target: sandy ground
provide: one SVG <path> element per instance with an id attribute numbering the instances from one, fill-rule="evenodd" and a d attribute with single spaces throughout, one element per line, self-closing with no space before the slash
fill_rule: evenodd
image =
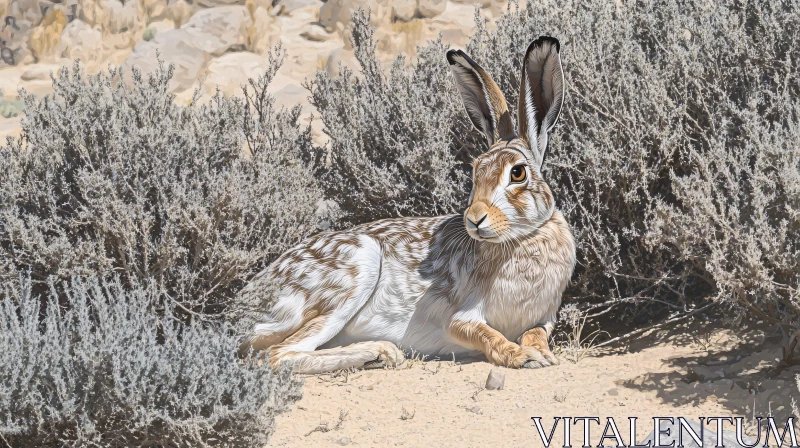
<path id="1" fill-rule="evenodd" d="M 568 354 L 563 352 L 561 365 L 537 370 L 498 369 L 505 374 L 504 390 L 490 391 L 482 389 L 493 366 L 485 362 L 409 361 L 395 369 L 347 372 L 306 377 L 303 400 L 295 404 L 290 412 L 279 417 L 278 426 L 269 446 L 295 447 L 318 446 L 543 446 L 530 417 L 541 416 L 548 432 L 555 416 L 599 416 L 604 426 L 606 417 L 614 417 L 626 444 L 629 438 L 628 417 L 639 417 L 636 438 L 641 440 L 653 429 L 652 416 L 682 416 L 696 419 L 702 416 L 744 416 L 747 426 L 754 415 L 774 415 L 783 420 L 791 413 L 791 398 L 800 398 L 795 381 L 800 367 L 776 368 L 781 354 L 779 336 L 760 330 L 758 324 L 736 334 L 728 330 L 705 330 L 701 321 L 666 333 L 651 334 L 637 340 L 635 344 L 610 350 L 596 350 L 576 362 L 567 360 Z M 572 446 L 581 446 L 583 433 L 581 424 L 572 426 Z M 592 445 L 597 445 L 602 429 L 593 424 L 590 430 Z M 555 446 L 563 446 L 563 428 L 560 423 L 555 434 Z"/>

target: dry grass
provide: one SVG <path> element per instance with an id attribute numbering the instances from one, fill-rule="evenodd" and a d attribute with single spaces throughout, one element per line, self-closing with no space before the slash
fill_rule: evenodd
<path id="1" fill-rule="evenodd" d="M 719 337 L 715 338 L 713 336 L 713 331 L 706 329 L 691 332 L 692 344 L 700 351 L 708 351 L 719 341 Z"/>
<path id="2" fill-rule="evenodd" d="M 325 433 L 338 430 L 340 429 L 347 418 L 349 412 L 343 409 L 340 409 L 338 418 L 335 424 L 332 427 L 330 422 L 326 422 L 322 423 L 304 435 L 307 437 L 316 432 L 320 432 Z"/>
<path id="3" fill-rule="evenodd" d="M 411 352 L 410 357 L 407 357 L 401 368 L 410 369 L 418 366 L 423 365 L 427 362 L 427 356 L 420 353 L 412 349 Z"/>
<path id="4" fill-rule="evenodd" d="M 404 406 L 403 408 L 402 406 L 400 419 L 404 421 L 413 419 L 416 413 L 416 411 L 409 412 Z"/>
<path id="5" fill-rule="evenodd" d="M 578 363 L 587 356 L 591 356 L 595 348 L 595 340 L 605 333 L 600 330 L 595 330 L 587 335 L 583 335 L 586 324 L 587 316 L 582 314 L 573 305 L 568 305 L 561 309 L 560 319 L 568 328 L 568 330 L 561 332 L 561 341 L 553 343 L 554 353 L 561 358 L 574 363 Z"/>

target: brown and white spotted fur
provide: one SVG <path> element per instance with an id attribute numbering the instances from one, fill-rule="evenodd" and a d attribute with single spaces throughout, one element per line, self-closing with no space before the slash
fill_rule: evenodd
<path id="1" fill-rule="evenodd" d="M 524 59 L 518 117 L 521 133 L 515 134 L 504 97 L 490 76 L 463 52 L 451 50 L 447 55 L 458 88 L 473 124 L 485 135 L 491 149 L 473 162 L 473 190 L 465 214 L 428 218 L 403 218 L 382 220 L 343 231 L 317 234 L 283 254 L 244 289 L 244 294 L 266 294 L 270 283 L 279 286 L 277 297 L 242 347 L 243 352 L 268 350 L 272 365 L 291 364 L 298 373 L 317 373 L 353 367 L 401 364 L 405 350 L 432 356 L 458 356 L 482 352 L 495 365 L 517 368 L 542 367 L 558 363 L 547 344 L 565 288 L 575 265 L 575 246 L 571 231 L 562 214 L 556 210 L 552 193 L 540 175 L 547 145 L 547 135 L 559 116 L 564 92 L 558 40 L 542 36 L 530 45 Z"/>

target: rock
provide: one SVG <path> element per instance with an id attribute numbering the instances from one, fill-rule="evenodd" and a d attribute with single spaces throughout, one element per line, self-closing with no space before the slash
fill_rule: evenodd
<path id="1" fill-rule="evenodd" d="M 20 78 L 23 81 L 50 80 L 50 74 L 57 76 L 61 66 L 56 64 L 35 64 L 28 67 L 22 74 Z"/>
<path id="2" fill-rule="evenodd" d="M 100 60 L 103 58 L 105 49 L 103 35 L 99 29 L 93 28 L 81 20 L 73 20 L 63 30 L 56 52 L 61 57 L 72 59 L 80 59 L 84 61 Z"/>
<path id="3" fill-rule="evenodd" d="M 326 63 L 325 69 L 327 73 L 330 77 L 336 77 L 340 75 L 341 53 L 344 50 L 338 49 L 332 51 L 327 58 Z"/>
<path id="4" fill-rule="evenodd" d="M 476 405 L 474 405 L 468 409 L 471 412 L 475 414 L 482 414 L 482 410 L 480 406 Z"/>
<path id="5" fill-rule="evenodd" d="M 472 9 L 475 5 L 479 5 L 484 11 L 489 13 L 492 16 L 496 17 L 502 14 L 506 9 L 507 2 L 500 0 L 452 0 L 452 2 L 460 6 L 468 6 Z"/>
<path id="6" fill-rule="evenodd" d="M 493 0 L 451 0 L 455 3 L 474 5 L 475 4 L 479 5 L 483 8 L 485 8 L 490 7 L 493 2 Z M 419 0 L 422 1 L 426 1 L 424 0 Z"/>
<path id="7" fill-rule="evenodd" d="M 331 40 L 335 36 L 327 32 L 323 27 L 313 24 L 308 24 L 305 29 L 300 35 L 304 38 L 311 41 L 320 42 Z"/>
<path id="8" fill-rule="evenodd" d="M 199 6 L 203 8 L 211 8 L 221 6 L 240 5 L 244 6 L 247 0 L 196 0 L 195 3 Z"/>
<path id="9" fill-rule="evenodd" d="M 341 66 L 345 66 L 351 68 L 358 67 L 358 63 L 353 52 L 342 48 L 338 48 L 331 51 L 327 57 L 326 61 L 325 70 L 329 76 L 334 77 L 339 76 Z"/>
<path id="10" fill-rule="evenodd" d="M 441 14 L 445 11 L 447 4 L 447 0 L 418 0 L 417 10 L 417 14 L 421 17 L 426 18 L 430 18 L 435 17 Z"/>
<path id="11" fill-rule="evenodd" d="M 267 9 L 270 16 L 275 17 L 283 14 L 285 10 L 285 6 L 281 4 L 277 4 L 274 8 L 265 8 Z"/>
<path id="12" fill-rule="evenodd" d="M 0 21 L 0 37 L 5 43 L 5 48 L 12 50 L 13 65 L 19 64 L 21 60 L 30 55 L 27 36 L 31 33 L 32 23 L 25 20 L 16 20 L 10 13 L 7 17 L 11 18 L 13 25 L 5 25 L 5 21 Z M 8 51 L 2 51 L 6 54 L 0 57 L 0 66 L 9 63 L 3 59 L 8 59 Z M 0 6 L 0 12 L 2 12 L 2 6 Z M 0 18 L 4 18 L 1 14 Z M 0 0 L 1 5 L 3 0 Z"/>
<path id="13" fill-rule="evenodd" d="M 458 28 L 446 28 L 439 31 L 441 32 L 443 41 L 452 43 L 451 45 L 459 46 L 463 45 L 464 47 L 469 41 L 469 35 L 465 33 L 462 29 Z"/>
<path id="14" fill-rule="evenodd" d="M 205 86 L 212 89 L 219 85 L 220 91 L 226 95 L 241 95 L 241 85 L 246 84 L 249 78 L 256 78 L 264 73 L 266 66 L 266 61 L 264 57 L 256 54 L 245 52 L 235 52 L 226 54 L 209 62 L 205 82 Z"/>
<path id="15" fill-rule="evenodd" d="M 162 33 L 170 30 L 175 29 L 175 23 L 168 19 L 152 22 L 148 25 L 147 29 L 152 29 L 154 32 L 154 36 L 159 33 Z"/>
<path id="16" fill-rule="evenodd" d="M 51 56 L 59 42 L 63 31 L 67 24 L 67 15 L 60 9 L 50 9 L 45 16 L 41 24 L 33 29 L 30 34 L 28 40 L 28 45 L 32 54 L 37 61 L 41 61 Z"/>
<path id="17" fill-rule="evenodd" d="M 345 446 L 350 444 L 351 443 L 351 439 L 346 437 L 343 437 L 338 441 L 339 445 Z"/>
<path id="18" fill-rule="evenodd" d="M 158 64 L 156 57 L 157 51 L 162 62 L 176 66 L 169 88 L 171 92 L 182 91 L 192 86 L 199 77 L 208 60 L 208 54 L 195 46 L 196 35 L 180 28 L 157 34 L 152 41 L 138 43 L 132 53 L 121 66 L 128 77 L 131 67 L 137 67 L 145 74 L 152 72 L 157 68 Z"/>
<path id="19" fill-rule="evenodd" d="M 147 15 L 147 9 L 145 9 L 140 1 L 127 1 L 123 3 L 119 0 L 84 0 L 79 3 L 79 7 L 76 17 L 91 27 L 99 26 L 103 30 L 113 34 L 122 33 L 128 31 L 138 31 L 144 28 Z"/>
<path id="20" fill-rule="evenodd" d="M 619 394 L 618 390 L 615 388 L 613 388 L 609 390 L 605 393 L 609 396 L 618 396 Z"/>
<path id="21" fill-rule="evenodd" d="M 396 21 L 398 20 L 407 22 L 414 18 L 416 12 L 417 6 L 417 0 L 393 0 L 391 4 L 392 4 L 392 19 Z"/>
<path id="22" fill-rule="evenodd" d="M 489 374 L 486 381 L 485 388 L 487 390 L 501 390 L 504 388 L 505 374 L 501 373 L 498 369 L 492 369 Z"/>
<path id="23" fill-rule="evenodd" d="M 659 442 L 663 445 L 670 445 L 673 441 L 677 447 L 678 441 L 678 430 L 680 426 L 676 417 L 671 425 L 669 421 L 662 420 L 660 424 L 660 428 L 663 432 L 669 429 L 669 437 L 665 433 L 661 433 Z M 716 421 L 709 424 L 707 422 L 704 429 L 702 442 L 704 447 L 712 447 L 717 446 L 716 435 Z M 730 446 L 739 446 L 736 440 L 736 435 L 734 431 L 730 430 L 723 430 L 723 438 L 719 445 Z M 686 448 L 700 448 L 689 433 L 684 429 L 683 432 L 683 443 Z M 653 430 L 641 444 L 646 445 L 650 442 L 650 446 L 655 446 L 655 432 Z M 700 424 L 695 420 L 686 420 L 695 432 L 700 436 Z M 744 435 L 744 440 L 748 445 L 752 445 L 752 439 Z M 732 427 L 729 422 L 727 427 Z"/>
<path id="24" fill-rule="evenodd" d="M 108 18 L 108 12 L 104 5 L 99 4 L 102 2 L 96 0 L 83 0 L 80 5 L 78 11 L 78 19 L 79 19 L 91 27 L 97 25 L 102 27 L 106 22 Z"/>
<path id="25" fill-rule="evenodd" d="M 8 8 L 2 16 L 12 16 L 16 18 L 18 24 L 21 22 L 26 21 L 32 24 L 40 23 L 43 15 L 39 6 L 40 2 L 39 0 L 17 0 L 9 3 Z"/>
<path id="26" fill-rule="evenodd" d="M 281 14 L 290 14 L 295 11 L 304 8 L 311 6 L 319 6 L 322 2 L 319 0 L 279 0 L 278 5 L 282 7 Z"/>
<path id="27" fill-rule="evenodd" d="M 130 49 L 136 46 L 136 45 L 143 37 L 144 31 L 133 30 L 115 34 L 113 33 L 104 33 L 103 39 L 105 47 L 110 49 L 123 50 Z"/>
<path id="28" fill-rule="evenodd" d="M 281 28 L 280 24 L 267 8 L 263 7 L 257 7 L 253 14 L 253 19 L 254 23 L 246 29 L 246 41 L 245 45 L 248 51 L 261 53 L 273 47 L 280 40 Z"/>
<path id="29" fill-rule="evenodd" d="M 319 22 L 327 29 L 331 31 L 336 29 L 336 23 L 344 25 L 346 29 L 351 21 L 351 14 L 360 7 L 370 10 L 370 22 L 372 26 L 378 26 L 382 23 L 388 21 L 391 17 L 392 9 L 390 0 L 329 0 L 321 6 Z"/>
<path id="30" fill-rule="evenodd" d="M 151 26 L 154 21 L 159 21 L 167 18 L 168 2 L 161 0 L 140 0 L 141 2 L 145 17 L 149 18 L 150 24 Z"/>
<path id="31" fill-rule="evenodd" d="M 128 31 L 137 31 L 144 28 L 144 11 L 139 1 L 128 1 L 124 4 L 117 0 L 105 0 L 104 2 L 108 12 L 108 18 L 106 22 L 101 24 L 105 30 L 115 34 L 122 33 Z"/>
<path id="32" fill-rule="evenodd" d="M 169 0 L 167 8 L 167 18 L 174 22 L 178 28 L 187 21 L 191 15 L 192 12 L 191 7 L 185 0 Z"/>
<path id="33" fill-rule="evenodd" d="M 200 11 L 190 18 L 181 28 L 192 35 L 195 47 L 214 56 L 219 56 L 227 51 L 235 48 L 244 49 L 246 41 L 247 31 L 252 25 L 252 19 L 244 6 L 221 6 Z"/>
<path id="34" fill-rule="evenodd" d="M 290 108 L 295 105 L 300 104 L 308 98 L 308 91 L 303 87 L 296 77 L 289 74 L 278 72 L 270 85 L 275 99 L 275 103 L 277 107 L 285 106 Z"/>

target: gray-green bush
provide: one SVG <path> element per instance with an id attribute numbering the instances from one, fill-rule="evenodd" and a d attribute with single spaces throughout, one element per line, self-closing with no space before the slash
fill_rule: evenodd
<path id="1" fill-rule="evenodd" d="M 0 91 L 0 116 L 5 118 L 9 118 L 16 117 L 22 113 L 24 108 L 24 103 L 20 100 L 14 100 L 5 98 L 3 93 L 4 92 Z"/>
<path id="2" fill-rule="evenodd" d="M 244 283 L 290 245 L 327 224 L 334 210 L 319 211 L 322 192 L 312 174 L 310 129 L 298 125 L 299 108 L 277 110 L 267 88 L 282 60 L 280 49 L 270 55 L 272 66 L 263 77 L 251 81 L 241 98 L 212 97 L 207 105 L 178 106 L 167 90 L 172 71 L 163 67 L 147 78 L 134 71 L 131 85 L 124 84 L 119 71 L 87 77 L 78 64 L 53 80 L 54 93 L 41 99 L 23 92 L 26 110 L 21 137 L 0 148 L 0 281 L 4 286 L 0 317 L 0 439 L 14 446 L 263 446 L 274 427 L 274 416 L 299 397 L 299 384 L 285 371 L 276 373 L 236 358 L 239 337 L 254 305 L 236 299 Z"/>
<path id="3" fill-rule="evenodd" d="M 798 151 L 800 94 L 800 10 L 796 1 L 705 2 L 688 0 L 634 1 L 529 2 L 524 9 L 512 5 L 490 33 L 479 19 L 467 51 L 493 75 L 511 104 L 516 104 L 522 53 L 532 38 L 545 33 L 559 38 L 568 91 L 564 112 L 551 140 L 545 174 L 578 239 L 578 267 L 568 294 L 590 317 L 610 312 L 618 317 L 648 317 L 661 310 L 686 311 L 706 299 L 775 323 L 798 325 L 800 277 L 800 155 Z M 328 191 L 354 222 L 388 216 L 456 211 L 464 206 L 468 187 L 461 181 L 468 172 L 469 147 L 486 148 L 469 125 L 447 73 L 442 43 L 432 42 L 420 49 L 419 61 L 407 68 L 400 58 L 388 75 L 379 73 L 368 23 L 362 11 L 354 16 L 353 41 L 363 74 L 359 79 L 345 69 L 339 80 L 320 72 L 310 88 L 330 138 L 332 164 L 324 176 L 331 181 Z"/>
<path id="4" fill-rule="evenodd" d="M 326 134 L 330 137 L 329 148 L 318 148 L 319 160 L 330 155 L 329 168 L 318 162 L 320 176 L 327 195 L 338 203 L 347 213 L 341 221 L 342 225 L 366 222 L 382 218 L 413 215 L 430 216 L 454 212 L 464 204 L 467 173 L 459 168 L 473 156 L 478 138 L 471 139 L 468 124 L 459 118 L 461 108 L 460 101 L 446 93 L 454 88 L 444 56 L 445 48 L 438 42 L 420 50 L 416 68 L 404 68 L 405 60 L 401 55 L 386 76 L 375 56 L 375 44 L 366 14 L 358 13 L 353 16 L 353 38 L 355 54 L 363 69 L 358 75 L 343 66 L 339 77 L 332 78 L 320 71 L 309 86 L 313 103 L 321 115 Z"/>
<path id="5" fill-rule="evenodd" d="M 273 64 L 265 76 L 251 82 L 245 98 L 214 96 L 207 105 L 179 107 L 167 90 L 172 71 L 163 67 L 147 78 L 134 71 L 132 87 L 116 81 L 122 75 L 112 68 L 111 73 L 86 76 L 77 64 L 54 80 L 54 93 L 41 99 L 25 93 L 26 110 L 21 138 L 0 149 L 0 278 L 14 279 L 19 271 L 28 271 L 39 293 L 52 275 L 64 280 L 76 276 L 118 276 L 126 284 L 134 285 L 151 280 L 166 293 L 164 299 L 176 303 L 187 313 L 216 313 L 230 309 L 238 290 L 248 279 L 289 246 L 318 229 L 326 217 L 316 212 L 323 194 L 304 155 L 311 152 L 310 129 L 298 125 L 299 108 L 277 110 L 266 88 L 282 62 L 282 52 L 271 54 Z"/>
<path id="6" fill-rule="evenodd" d="M 60 307 L 61 293 L 53 289 L 46 299 L 46 312 L 41 316 L 42 297 L 33 294 L 30 280 L 22 276 L 18 281 L 4 282 L 0 302 L 0 402 L 0 441 L 12 447 L 130 447 L 134 446 L 191 447 L 263 447 L 274 428 L 275 415 L 299 398 L 299 381 L 286 370 L 276 372 L 266 365 L 259 366 L 254 358 L 242 363 L 236 356 L 237 338 L 224 325 L 195 323 L 187 325 L 177 320 L 170 308 L 157 315 L 150 309 L 157 304 L 161 293 L 153 284 L 130 289 L 119 282 L 75 279 L 64 288 L 71 304 L 67 310 Z"/>

